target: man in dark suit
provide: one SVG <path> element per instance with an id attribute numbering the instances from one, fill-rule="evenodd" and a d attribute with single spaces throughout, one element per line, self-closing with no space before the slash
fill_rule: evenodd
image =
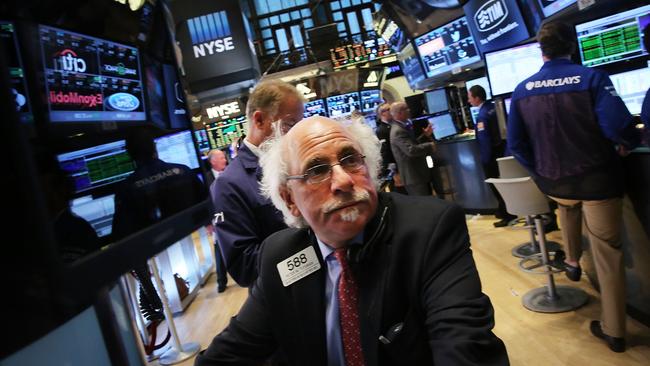
<path id="1" fill-rule="evenodd" d="M 431 196 L 432 192 L 430 183 L 432 178 L 431 173 L 426 161 L 426 156 L 434 153 L 435 149 L 435 145 L 432 138 L 432 127 L 429 125 L 423 129 L 421 136 L 416 137 L 410 119 L 410 111 L 408 105 L 404 102 L 396 102 L 391 105 L 390 112 L 393 118 L 393 126 L 390 132 L 391 147 L 397 166 L 399 172 L 409 195 L 414 195 Z M 438 194 L 442 192 L 435 192 Z"/>
<path id="2" fill-rule="evenodd" d="M 504 344 L 491 331 L 494 325 L 493 310 L 489 298 L 481 292 L 481 285 L 471 252 L 463 211 L 458 207 L 434 198 L 411 197 L 393 193 L 377 193 L 376 189 L 380 160 L 379 143 L 369 127 L 356 123 L 346 126 L 324 117 L 316 116 L 302 121 L 266 151 L 260 162 L 264 170 L 262 189 L 282 213 L 290 228 L 277 232 L 266 239 L 260 252 L 260 273 L 241 311 L 196 359 L 196 365 L 260 364 L 273 353 L 283 355 L 288 365 L 508 365 L 508 358 Z"/>

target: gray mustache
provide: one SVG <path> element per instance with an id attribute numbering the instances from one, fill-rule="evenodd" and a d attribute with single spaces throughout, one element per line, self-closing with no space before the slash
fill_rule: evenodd
<path id="1" fill-rule="evenodd" d="M 326 202 L 323 206 L 323 212 L 326 214 L 334 211 L 346 206 L 370 200 L 370 194 L 365 190 L 359 190 L 351 193 L 348 199 L 343 200 L 337 199 Z"/>

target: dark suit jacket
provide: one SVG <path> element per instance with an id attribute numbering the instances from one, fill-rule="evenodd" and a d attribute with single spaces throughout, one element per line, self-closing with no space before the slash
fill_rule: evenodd
<path id="1" fill-rule="evenodd" d="M 481 286 L 469 245 L 469 237 L 461 209 L 441 200 L 382 193 L 376 216 L 367 226 L 364 235 L 364 245 L 348 250 L 348 257 L 359 287 L 359 305 L 362 344 L 366 365 L 507 365 L 508 361 L 505 345 L 491 331 L 494 325 L 493 310 L 489 298 L 481 292 Z M 279 349 L 290 365 L 327 365 L 324 290 L 326 271 L 317 242 L 309 230 L 287 229 L 274 234 L 266 240 L 261 254 L 260 275 L 238 315 L 232 319 L 229 325 L 196 360 L 196 365 L 256 365 Z M 285 288 L 281 282 L 276 265 L 309 245 L 314 247 L 321 263 L 321 269 Z M 390 332 L 402 323 L 401 332 Z M 382 334 L 390 343 L 379 341 Z"/>
<path id="2" fill-rule="evenodd" d="M 411 185 L 431 182 L 431 172 L 427 165 L 426 160 L 426 155 L 432 155 L 434 151 L 434 145 L 430 142 L 418 142 L 412 130 L 408 130 L 401 122 L 394 122 L 390 131 L 390 137 L 391 147 L 396 164 L 405 185 Z"/>

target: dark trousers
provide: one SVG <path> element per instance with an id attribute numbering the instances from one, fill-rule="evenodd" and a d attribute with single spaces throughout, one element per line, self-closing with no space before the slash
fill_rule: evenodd
<path id="1" fill-rule="evenodd" d="M 220 248 L 219 244 L 215 242 L 215 259 L 216 263 L 217 283 L 219 288 L 226 288 L 228 280 L 226 266 Z"/>

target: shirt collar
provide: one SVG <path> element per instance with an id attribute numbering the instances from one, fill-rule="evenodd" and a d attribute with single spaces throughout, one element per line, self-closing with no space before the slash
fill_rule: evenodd
<path id="1" fill-rule="evenodd" d="M 260 148 L 257 146 L 253 144 L 246 138 L 245 138 L 243 142 L 255 156 L 260 157 L 262 153 Z"/>
<path id="2" fill-rule="evenodd" d="M 332 254 L 335 250 L 335 249 L 326 244 L 317 237 L 316 238 L 317 242 L 322 255 L 323 260 L 327 260 L 327 257 Z M 360 233 L 352 239 L 350 241 L 347 245 L 362 245 L 363 243 L 363 231 Z"/>

